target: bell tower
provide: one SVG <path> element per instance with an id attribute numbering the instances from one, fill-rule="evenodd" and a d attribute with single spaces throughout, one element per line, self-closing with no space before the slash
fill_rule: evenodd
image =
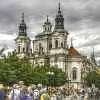
<path id="1" fill-rule="evenodd" d="M 93 68 L 94 70 L 96 65 L 97 65 L 96 62 L 94 50 L 94 47 L 91 53 L 90 62 L 91 60 L 92 65 L 94 65 Z"/>
<path id="2" fill-rule="evenodd" d="M 24 13 L 22 13 L 21 23 L 19 25 L 19 36 L 27 36 L 27 28 L 26 24 L 24 20 Z"/>
<path id="3" fill-rule="evenodd" d="M 18 27 L 19 29 L 18 35 L 16 39 L 15 38 L 16 46 L 16 53 L 19 58 L 22 58 L 28 56 L 30 49 L 30 40 L 28 36 L 27 35 L 27 26 L 24 19 L 24 13 L 22 13 L 21 22 Z"/>
<path id="4" fill-rule="evenodd" d="M 61 5 L 59 1 L 58 12 L 55 19 L 55 23 L 54 32 L 65 32 L 64 27 L 64 18 L 61 11 Z"/>
<path id="5" fill-rule="evenodd" d="M 47 19 L 45 23 L 44 21 L 43 28 L 43 32 L 48 32 L 48 33 L 52 31 L 52 26 L 50 21 L 49 20 L 47 15 Z"/>

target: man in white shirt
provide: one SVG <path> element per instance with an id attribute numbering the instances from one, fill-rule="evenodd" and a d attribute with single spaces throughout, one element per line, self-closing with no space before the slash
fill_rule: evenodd
<path id="1" fill-rule="evenodd" d="M 20 100 L 20 90 L 18 85 L 16 83 L 13 87 L 13 88 L 10 93 L 8 97 L 9 97 L 9 100 Z"/>

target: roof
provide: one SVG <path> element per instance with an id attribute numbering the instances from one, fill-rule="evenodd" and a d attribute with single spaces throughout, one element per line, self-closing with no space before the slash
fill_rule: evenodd
<path id="1" fill-rule="evenodd" d="M 70 47 L 68 50 L 68 56 L 71 57 L 81 57 L 81 55 L 74 47 Z"/>
<path id="2" fill-rule="evenodd" d="M 34 37 L 36 38 L 40 37 L 38 38 L 46 36 L 51 35 L 52 32 L 41 32 L 43 33 L 39 33 Z"/>

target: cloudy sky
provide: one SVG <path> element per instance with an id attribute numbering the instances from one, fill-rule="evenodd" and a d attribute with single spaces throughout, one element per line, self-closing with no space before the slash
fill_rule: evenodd
<path id="1" fill-rule="evenodd" d="M 28 28 L 28 34 L 31 38 L 32 39 L 37 33 L 41 32 L 41 27 L 43 23 L 46 19 L 47 14 L 48 16 L 54 26 L 54 19 L 57 12 L 58 5 L 58 1 L 60 0 L 0 0 L 0 47 L 2 47 L 6 45 L 9 47 L 7 48 L 13 49 L 14 47 L 14 39 L 16 38 L 18 30 L 18 25 L 20 22 L 21 13 L 24 12 L 25 14 L 25 18 Z M 89 56 L 91 53 L 93 47 L 95 50 L 95 54 L 98 60 L 100 59 L 100 9 L 100 0 L 61 0 L 61 6 L 65 20 L 65 26 L 66 30 L 70 33 L 69 38 L 69 42 L 72 36 L 73 40 L 73 41 L 74 47 L 75 47 L 81 52 Z"/>

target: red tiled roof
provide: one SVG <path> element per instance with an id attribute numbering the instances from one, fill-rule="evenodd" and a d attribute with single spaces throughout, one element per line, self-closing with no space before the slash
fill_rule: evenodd
<path id="1" fill-rule="evenodd" d="M 81 55 L 74 47 L 70 47 L 68 50 L 68 56 L 71 57 L 81 57 Z"/>

